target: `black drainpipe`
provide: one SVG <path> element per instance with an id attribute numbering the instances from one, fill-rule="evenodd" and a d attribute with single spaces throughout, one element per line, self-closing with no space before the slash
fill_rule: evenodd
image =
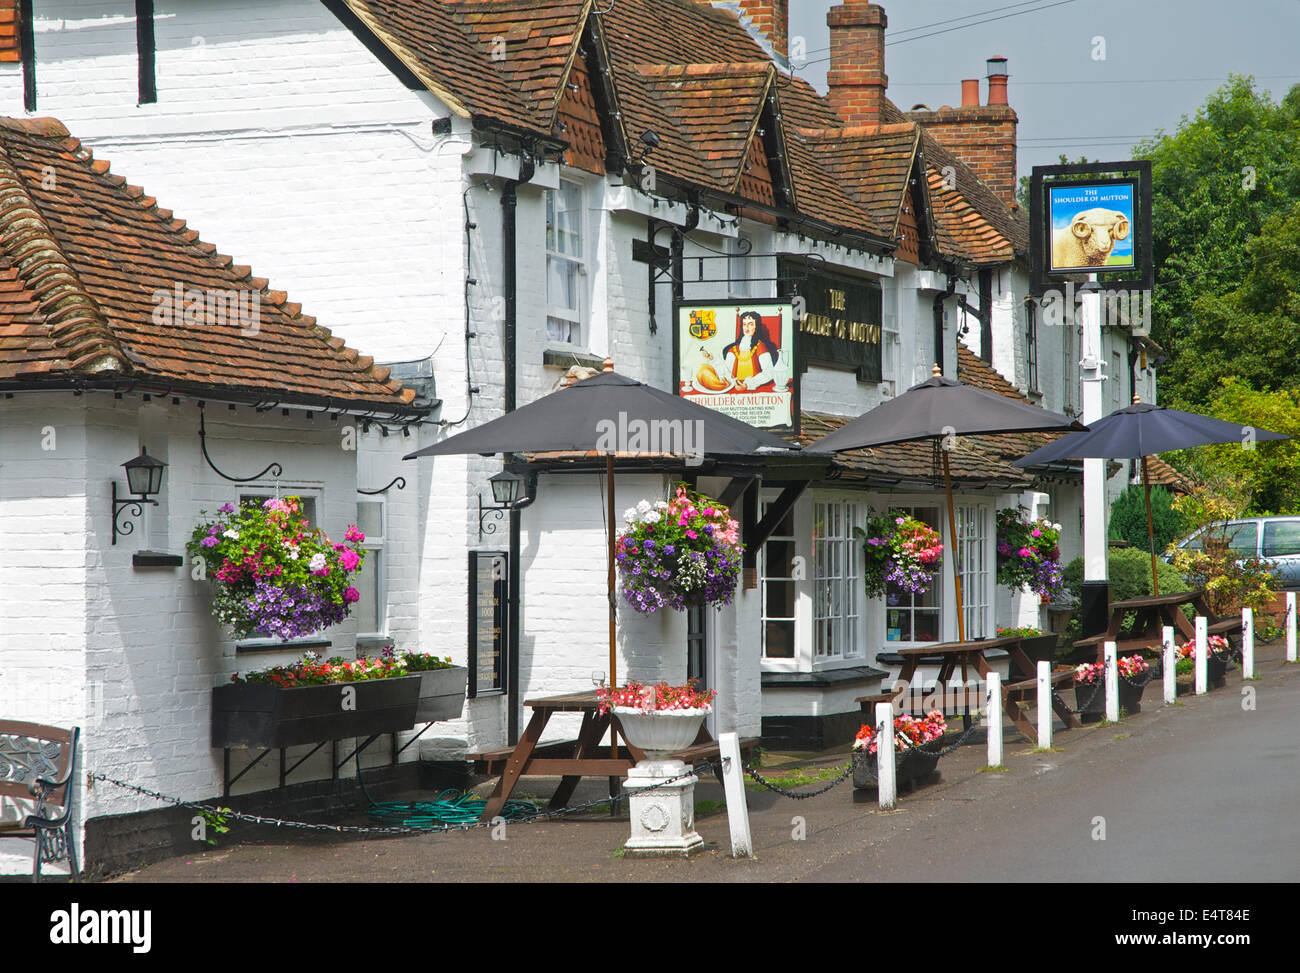
<path id="1" fill-rule="evenodd" d="M 943 374 L 947 374 L 945 358 L 946 354 L 944 335 L 944 303 L 955 293 L 956 281 L 955 273 L 949 273 L 947 287 L 945 291 L 936 295 L 933 302 L 933 331 L 935 363 L 939 365 Z"/>
<path id="2" fill-rule="evenodd" d="M 506 181 L 502 198 L 503 216 L 503 283 L 505 304 L 504 345 L 505 382 L 504 393 L 504 407 L 506 412 L 514 411 L 517 405 L 517 188 L 533 179 L 536 166 L 531 157 L 524 155 L 521 159 L 519 178 Z M 508 746 L 517 743 L 519 734 L 519 715 L 521 695 L 519 689 L 519 630 L 521 521 L 518 508 L 510 510 L 508 602 L 508 624 L 509 655 L 507 673 L 508 722 Z"/>
<path id="3" fill-rule="evenodd" d="M 992 271 L 987 269 L 979 271 L 979 298 L 980 302 L 979 315 L 981 326 L 981 358 L 991 365 L 993 340 L 992 325 Z"/>

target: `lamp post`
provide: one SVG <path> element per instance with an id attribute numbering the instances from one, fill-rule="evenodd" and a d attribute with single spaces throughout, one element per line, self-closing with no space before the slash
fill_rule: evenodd
<path id="1" fill-rule="evenodd" d="M 147 450 L 142 447 L 141 455 L 123 464 L 126 471 L 129 491 L 134 497 L 118 498 L 116 480 L 112 481 L 112 544 L 115 545 L 119 534 L 125 536 L 134 532 L 134 524 L 126 519 L 119 528 L 118 522 L 123 509 L 132 508 L 131 517 L 142 517 L 144 504 L 157 505 L 157 501 L 150 498 L 159 494 L 166 464 L 155 458 L 147 455 Z"/>

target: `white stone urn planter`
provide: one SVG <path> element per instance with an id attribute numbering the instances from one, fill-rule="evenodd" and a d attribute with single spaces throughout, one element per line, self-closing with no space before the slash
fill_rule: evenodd
<path id="1" fill-rule="evenodd" d="M 616 715 L 628 742 L 645 753 L 648 762 L 670 762 L 672 754 L 692 745 L 709 710 L 704 709 L 645 711 L 631 707 L 613 707 L 612 712 Z"/>
<path id="2" fill-rule="evenodd" d="M 673 754 L 692 745 L 709 709 L 644 711 L 631 707 L 613 707 L 612 711 L 622 728 L 628 743 L 644 752 L 646 758 L 629 770 L 626 786 L 629 796 L 631 836 L 624 846 L 628 853 L 637 856 L 688 856 L 703 849 L 703 839 L 694 829 L 694 786 L 698 779 L 684 762 L 673 758 Z"/>

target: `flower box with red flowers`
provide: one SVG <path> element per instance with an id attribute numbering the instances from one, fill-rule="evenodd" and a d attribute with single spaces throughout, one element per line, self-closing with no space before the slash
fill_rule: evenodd
<path id="1" fill-rule="evenodd" d="M 933 710 L 920 718 L 904 713 L 895 718 L 896 781 L 900 784 L 909 784 L 924 779 L 936 770 L 940 754 L 933 751 L 941 746 L 941 741 L 948 728 L 942 710 Z M 878 735 L 873 725 L 863 724 L 857 734 L 853 746 L 855 788 L 878 786 Z"/>
<path id="2" fill-rule="evenodd" d="M 1228 640 L 1221 635 L 1210 635 L 1207 639 L 1207 683 L 1210 688 L 1222 688 L 1226 683 L 1226 674 L 1228 662 L 1233 650 Z M 1195 654 L 1195 641 L 1189 640 L 1176 647 L 1175 651 L 1177 676 L 1182 677 L 1177 684 L 1179 694 L 1194 692 Z"/>
<path id="3" fill-rule="evenodd" d="M 212 689 L 211 745 L 215 748 L 280 747 L 411 729 L 416 723 L 422 679 L 418 672 L 410 673 L 399 659 L 320 660 L 310 653 L 297 663 L 232 677 L 232 683 Z"/>
<path id="4" fill-rule="evenodd" d="M 1076 711 L 1083 716 L 1083 722 L 1095 722 L 1105 715 L 1105 663 L 1084 663 L 1075 668 Z M 1141 698 L 1152 677 L 1151 666 L 1141 655 L 1134 654 L 1117 659 L 1118 689 L 1119 708 L 1128 714 L 1141 712 Z"/>

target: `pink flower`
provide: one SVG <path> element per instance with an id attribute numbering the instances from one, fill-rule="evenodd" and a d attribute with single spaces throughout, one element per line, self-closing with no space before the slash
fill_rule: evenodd
<path id="1" fill-rule="evenodd" d="M 359 543 L 365 541 L 365 536 L 363 532 L 359 531 L 355 525 L 350 525 L 345 535 L 347 541 Z"/>
<path id="2" fill-rule="evenodd" d="M 350 572 L 355 570 L 360 562 L 360 556 L 354 551 L 347 549 L 340 554 L 340 562 L 344 570 Z"/>
<path id="3" fill-rule="evenodd" d="M 343 595 L 344 601 L 347 603 L 354 603 L 360 600 L 360 593 L 356 588 L 349 586 L 345 591 Z"/>

